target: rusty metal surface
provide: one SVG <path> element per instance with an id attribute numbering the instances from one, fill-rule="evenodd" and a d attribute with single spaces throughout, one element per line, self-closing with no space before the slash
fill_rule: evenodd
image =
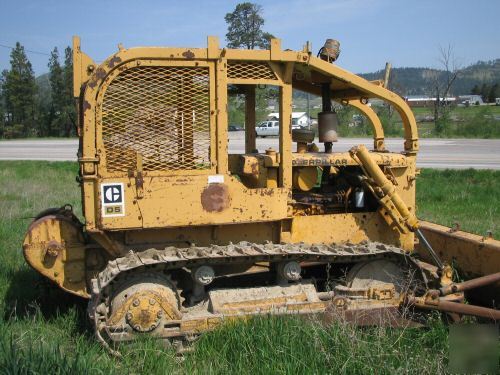
<path id="1" fill-rule="evenodd" d="M 420 221 L 419 225 L 422 232 L 435 250 L 440 258 L 445 262 L 452 265 L 464 279 L 470 279 L 497 273 L 500 268 L 500 241 L 494 239 L 488 236 L 482 236 L 462 231 L 458 227 L 452 228 L 441 225 L 424 221 Z M 468 300 L 476 304 L 486 306 L 499 305 L 500 285 L 500 281 L 465 292 Z M 430 261 L 429 254 L 419 242 L 416 247 L 416 251 L 423 260 Z"/>
<path id="2" fill-rule="evenodd" d="M 23 244 L 23 254 L 26 261 L 31 267 L 66 291 L 75 295 L 88 298 L 86 283 L 85 246 L 85 241 L 83 237 L 82 226 L 70 211 L 63 208 L 57 210 L 55 214 L 46 211 L 47 215 L 41 213 L 40 217 L 32 222 L 25 236 Z"/>
<path id="3" fill-rule="evenodd" d="M 500 321 L 500 310 L 467 304 L 447 301 L 440 298 L 436 298 L 429 300 L 424 298 L 414 297 L 408 297 L 407 302 L 411 305 L 413 305 L 423 309 L 434 310 L 465 315 L 475 316 L 493 320 Z"/>
<path id="4" fill-rule="evenodd" d="M 149 332 L 157 328 L 161 322 L 166 322 L 182 318 L 179 309 L 180 299 L 176 293 L 175 286 L 167 276 L 158 274 L 150 273 L 141 275 L 132 275 L 136 277 L 122 279 L 120 284 L 114 287 L 115 291 L 111 300 L 111 308 L 108 325 L 112 327 L 117 327 L 127 325 L 136 332 Z"/>
<path id="5" fill-rule="evenodd" d="M 284 245 L 270 243 L 262 245 L 245 242 L 224 246 L 213 245 L 206 247 L 193 246 L 188 248 L 168 247 L 164 249 L 151 249 L 140 252 L 130 251 L 126 256 L 109 262 L 107 267 L 101 272 L 97 278 L 92 280 L 92 293 L 96 295 L 121 273 L 141 267 L 162 264 L 167 269 L 176 269 L 188 266 L 218 264 L 239 263 L 243 262 L 254 263 L 265 261 L 276 261 L 281 260 L 285 257 L 289 260 L 294 259 L 300 261 L 314 261 L 336 263 L 349 263 L 393 256 L 397 258 L 402 257 L 411 261 L 411 257 L 402 250 L 396 247 L 378 243 L 344 244 L 282 244 Z"/>
<path id="6" fill-rule="evenodd" d="M 420 228 L 428 240 L 436 250 L 439 256 L 444 260 L 451 263 L 467 276 L 471 278 L 496 273 L 500 268 L 500 241 L 488 237 L 465 232 L 460 230 L 454 230 L 446 226 L 424 221 L 420 221 Z M 419 244 L 416 249 L 423 258 L 427 258 L 425 251 Z M 498 283 L 495 286 L 500 287 Z"/>
<path id="7" fill-rule="evenodd" d="M 201 265 L 233 264 L 282 261 L 283 259 L 301 261 L 313 261 L 337 263 L 349 263 L 382 258 L 386 259 L 391 258 L 412 264 L 412 258 L 403 251 L 397 248 L 377 243 L 367 243 L 356 245 L 308 245 L 304 244 L 288 245 L 271 244 L 261 245 L 243 242 L 238 244 L 225 246 L 193 247 L 183 249 L 172 247 L 161 249 L 151 249 L 139 253 L 131 252 L 125 257 L 113 260 L 108 265 L 92 282 L 92 295 L 89 305 L 89 316 L 94 320 L 98 334 L 102 336 L 103 322 L 107 321 L 107 313 L 110 309 L 110 303 L 109 296 L 113 294 L 115 280 L 128 275 L 140 275 L 150 269 L 154 269 L 156 275 L 161 268 L 163 272 L 168 272 L 185 267 L 192 268 Z M 200 332 L 212 328 L 224 319 L 231 318 L 225 314 L 212 313 L 208 315 L 186 317 L 177 321 L 172 328 L 164 334 L 170 337 L 183 336 Z M 283 313 L 298 313 L 303 314 L 322 311 L 328 302 L 321 301 L 316 297 L 308 297 L 308 301 L 298 301 L 297 305 L 286 303 L 283 308 Z M 244 309 L 250 315 L 254 306 L 246 301 L 235 307 Z M 267 306 L 274 312 L 273 304 L 268 301 L 262 301 L 263 306 Z"/>
<path id="8" fill-rule="evenodd" d="M 155 228 L 169 226 L 205 225 L 277 220 L 285 219 L 288 209 L 285 198 L 293 187 L 292 170 L 293 166 L 290 131 L 292 86 L 301 79 L 306 85 L 305 90 L 315 87 L 317 79 L 330 81 L 332 91 L 357 93 L 360 103 L 370 96 L 379 97 L 394 105 L 402 117 L 406 138 L 405 149 L 410 152 L 388 162 L 391 166 L 400 167 L 410 176 L 414 173 L 414 157 L 418 147 L 415 121 L 407 105 L 398 96 L 355 75 L 310 55 L 309 51 L 282 50 L 280 40 L 272 39 L 270 51 L 254 51 L 221 49 L 217 38 L 209 37 L 207 48 L 122 48 L 97 67 L 93 62 L 84 67 L 89 74 L 75 68 L 75 86 L 79 86 L 78 95 L 84 113 L 79 125 L 82 131 L 81 163 L 83 168 L 83 193 L 87 230 L 124 230 L 132 228 Z M 249 85 L 274 84 L 280 88 L 280 139 L 279 162 L 276 167 L 265 166 L 268 170 L 259 181 L 276 190 L 283 189 L 278 199 L 270 199 L 260 205 L 245 187 L 256 188 L 239 183 L 228 184 L 231 194 L 230 206 L 226 209 L 207 210 L 199 206 L 201 190 L 206 187 L 206 181 L 198 181 L 194 184 L 185 176 L 217 174 L 228 180 L 233 176 L 228 169 L 227 111 L 228 97 L 227 84 L 242 84 Z M 98 186 L 103 183 L 123 183 L 125 187 L 126 208 L 122 217 L 103 217 Z M 127 174 L 138 169 L 138 159 L 144 171 L 134 190 L 127 178 Z M 401 186 L 401 193 L 409 206 L 414 206 L 414 188 Z M 88 63 L 75 38 L 75 66 Z M 382 135 L 377 132 L 375 139 L 380 142 Z M 249 135 L 249 150 L 253 144 Z M 248 108 L 254 107 L 250 98 Z M 250 116 L 246 116 L 250 123 L 254 122 Z M 353 100 L 350 93 L 346 100 Z M 181 192 L 178 187 L 184 185 Z"/>
<path id="9" fill-rule="evenodd" d="M 463 282 L 459 283 L 453 283 L 449 285 L 443 286 L 440 290 L 441 295 L 446 295 L 451 294 L 489 285 L 500 281 L 500 272 L 497 273 L 477 278 Z"/>
<path id="10" fill-rule="evenodd" d="M 203 209 L 209 212 L 220 212 L 228 208 L 230 204 L 230 197 L 227 185 L 218 183 L 210 184 L 203 190 L 201 196 L 201 202 Z"/>
<path id="11" fill-rule="evenodd" d="M 212 312 L 216 314 L 220 313 L 226 316 L 230 315 L 247 314 L 263 314 L 282 311 L 285 312 L 290 312 L 290 305 L 294 304 L 294 311 L 307 309 L 311 312 L 324 310 L 324 305 L 319 299 L 316 293 L 316 289 L 312 283 L 296 283 L 291 285 L 232 289 L 217 289 L 209 292 L 209 296 Z"/>

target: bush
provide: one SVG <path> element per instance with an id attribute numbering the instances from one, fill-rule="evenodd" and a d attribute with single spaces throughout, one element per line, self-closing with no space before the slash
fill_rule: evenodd
<path id="1" fill-rule="evenodd" d="M 4 135 L 3 133 L 4 138 L 8 139 L 19 138 L 24 136 L 24 125 L 20 124 L 12 124 L 14 125 L 6 126 L 4 129 Z"/>
<path id="2" fill-rule="evenodd" d="M 488 106 L 485 106 L 478 108 L 472 116 L 465 117 L 463 124 L 458 125 L 456 130 L 456 134 L 464 137 L 485 138 L 496 138 L 500 137 L 500 121 L 495 119 L 492 109 Z"/>

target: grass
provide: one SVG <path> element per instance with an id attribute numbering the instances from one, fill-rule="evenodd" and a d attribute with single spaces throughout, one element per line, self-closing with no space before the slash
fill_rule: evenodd
<path id="1" fill-rule="evenodd" d="M 499 187 L 500 179 L 500 171 L 482 170 L 441 170 L 423 169 L 417 180 L 417 211 L 420 218 L 449 226 L 458 223 L 463 230 L 483 235 L 490 229 L 497 238 L 500 234 L 500 191 Z"/>
<path id="2" fill-rule="evenodd" d="M 461 138 L 500 138 L 500 106 L 488 106 L 453 107 L 449 110 L 444 112 L 443 117 L 439 122 L 440 128 L 440 132 L 436 127 L 435 121 L 429 122 L 418 122 L 419 134 L 423 137 L 433 137 L 448 138 L 452 137 Z M 417 121 L 426 116 L 433 116 L 433 108 L 413 108 Z"/>
<path id="3" fill-rule="evenodd" d="M 122 359 L 113 358 L 95 342 L 85 311 L 86 302 L 53 288 L 47 288 L 42 279 L 24 263 L 21 253 L 22 239 L 32 217 L 45 208 L 69 203 L 73 205 L 77 214 L 81 215 L 79 191 L 75 181 L 77 164 L 69 162 L 17 162 L 0 162 L 0 373 L 16 374 L 135 373 L 236 373 L 251 374 L 288 373 L 404 373 L 426 374 L 444 373 L 447 362 L 447 327 L 438 320 L 433 320 L 429 328 L 422 329 L 360 328 L 339 324 L 325 326 L 311 320 L 292 317 L 259 318 L 227 325 L 202 337 L 194 347 L 194 351 L 179 361 L 172 350 L 161 348 L 158 343 L 146 340 L 124 348 Z M 498 206 L 492 203 L 500 201 L 498 186 L 500 172 L 476 171 L 442 171 L 424 170 L 418 180 L 418 199 L 421 216 L 448 224 L 458 219 L 466 229 L 481 233 L 488 227 L 498 232 Z"/>

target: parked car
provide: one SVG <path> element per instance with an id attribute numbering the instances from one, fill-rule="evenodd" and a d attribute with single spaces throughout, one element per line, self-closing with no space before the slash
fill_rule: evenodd
<path id="1" fill-rule="evenodd" d="M 259 123 L 257 127 L 256 128 L 256 132 L 257 136 L 263 137 L 263 138 L 267 136 L 278 136 L 279 134 L 279 122 L 277 121 L 264 121 L 260 123 Z"/>
<path id="2" fill-rule="evenodd" d="M 229 125 L 228 127 L 228 131 L 242 131 L 245 130 L 241 127 L 237 125 Z"/>

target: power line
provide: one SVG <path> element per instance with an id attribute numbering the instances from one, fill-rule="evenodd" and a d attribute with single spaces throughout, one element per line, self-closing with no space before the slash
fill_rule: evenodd
<path id="1" fill-rule="evenodd" d="M 25 50 L 25 52 L 36 54 L 48 56 L 52 56 L 50 54 L 38 51 L 31 50 L 27 49 L 23 49 Z M 7 48 L 12 50 L 16 48 L 14 47 L 2 44 L 0 44 L 0 47 Z"/>

